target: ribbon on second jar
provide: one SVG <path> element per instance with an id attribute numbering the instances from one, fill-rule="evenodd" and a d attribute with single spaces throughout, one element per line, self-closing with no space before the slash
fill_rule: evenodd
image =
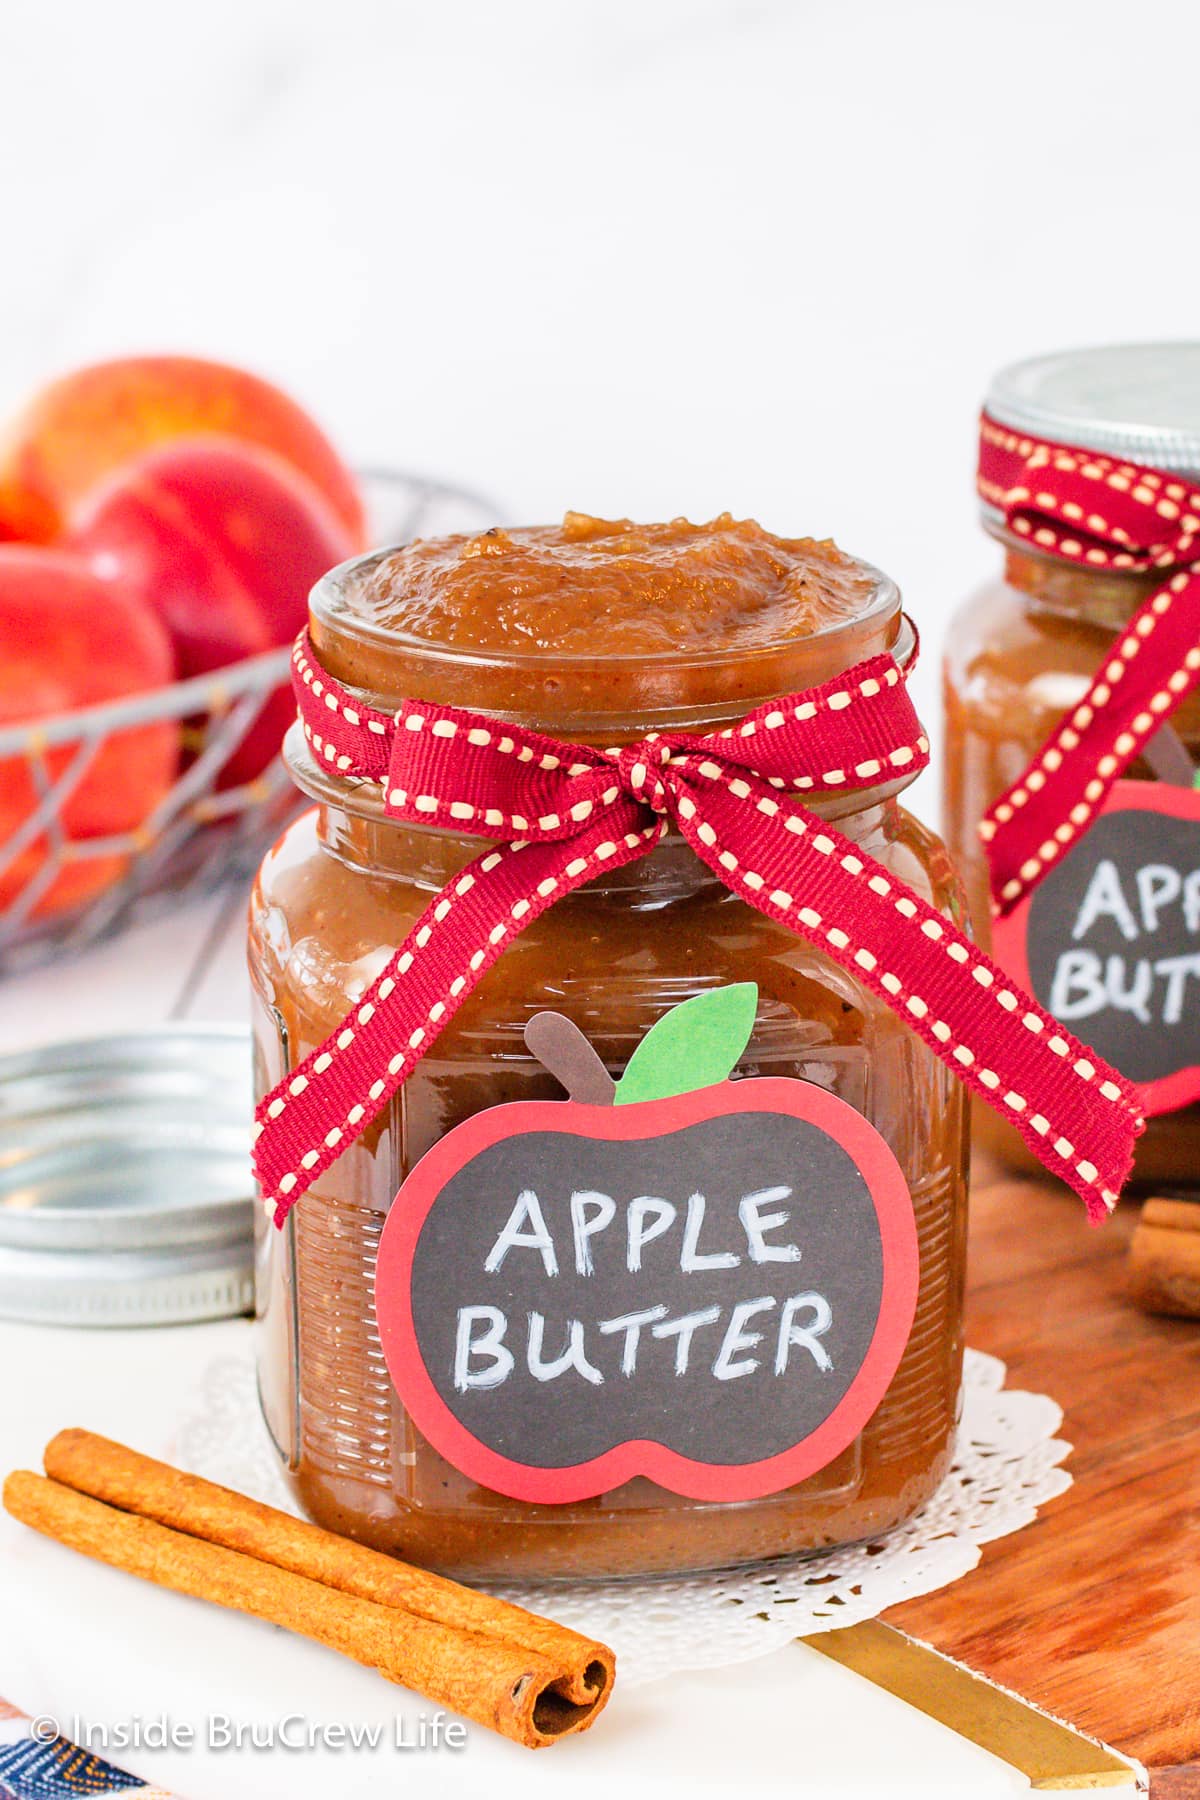
<path id="1" fill-rule="evenodd" d="M 1200 490 L 1181 476 L 1011 430 L 982 414 L 977 488 L 985 503 L 999 511 L 1006 530 L 1038 553 L 1085 570 L 1161 574 L 1162 584 L 1129 619 L 1082 698 L 1069 711 L 1023 773 L 995 802 L 978 827 L 988 860 L 993 911 L 1004 917 L 1029 893 L 1089 829 L 1112 786 L 1200 682 Z"/>
<path id="2" fill-rule="evenodd" d="M 941 913 L 802 802 L 801 796 L 871 789 L 925 767 L 929 754 L 899 666 L 887 653 L 862 661 L 834 680 L 763 705 L 735 724 L 710 734 L 654 733 L 634 745 L 605 750 L 562 741 L 458 708 L 406 700 L 394 714 L 370 709 L 322 669 L 306 634 L 293 657 L 293 682 L 305 736 L 317 761 L 347 779 L 376 784 L 391 819 L 496 841 L 443 889 L 345 1020 L 262 1100 L 256 1114 L 255 1172 L 280 1225 L 294 1201 L 369 1123 L 431 1047 L 463 1001 L 516 936 L 558 900 L 598 875 L 648 854 L 673 827 L 717 877 L 744 901 L 826 952 L 890 1007 L 975 1092 L 1011 1120 L 1042 1162 L 1079 1192 L 1094 1219 L 1112 1210 L 1144 1120 L 1133 1089 L 1022 991 Z"/>

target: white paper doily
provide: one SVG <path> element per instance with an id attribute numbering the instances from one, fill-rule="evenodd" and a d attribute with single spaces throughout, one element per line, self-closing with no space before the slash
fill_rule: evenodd
<path id="1" fill-rule="evenodd" d="M 1039 1506 L 1067 1490 L 1073 1478 L 1061 1466 L 1072 1447 L 1055 1436 L 1063 1414 L 1049 1397 L 1004 1388 L 1005 1365 L 998 1359 L 968 1349 L 965 1360 L 963 1417 L 953 1466 L 929 1504 L 909 1522 L 877 1542 L 752 1569 L 693 1576 L 584 1585 L 505 1586 L 496 1590 L 612 1645 L 625 1686 L 653 1681 L 683 1670 L 723 1666 L 765 1654 L 792 1639 L 869 1620 L 899 1602 L 946 1586 L 978 1564 L 981 1545 L 1031 1524 Z M 251 1359 L 227 1357 L 209 1366 L 198 1411 L 181 1423 L 174 1453 L 180 1465 L 285 1510 L 297 1512 L 262 1421 Z"/>

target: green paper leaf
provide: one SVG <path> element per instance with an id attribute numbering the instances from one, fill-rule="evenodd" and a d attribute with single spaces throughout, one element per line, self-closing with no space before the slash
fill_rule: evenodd
<path id="1" fill-rule="evenodd" d="M 757 1012 L 758 990 L 755 983 L 739 983 L 705 992 L 672 1008 L 652 1027 L 635 1051 L 616 1087 L 615 1104 L 625 1104 L 670 1097 L 725 1081 L 748 1045 Z"/>

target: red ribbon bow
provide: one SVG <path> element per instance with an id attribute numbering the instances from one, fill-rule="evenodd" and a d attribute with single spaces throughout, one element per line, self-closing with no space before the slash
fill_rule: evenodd
<path id="1" fill-rule="evenodd" d="M 1113 784 L 1200 681 L 1200 490 L 1180 476 L 1010 430 L 983 414 L 977 485 L 982 498 L 1002 512 L 1006 529 L 1041 553 L 1089 570 L 1161 571 L 1167 579 L 1131 618 L 1082 699 L 1072 707 L 1022 776 L 998 799 L 979 826 L 989 863 L 994 911 L 1006 915 L 1087 830 Z"/>
<path id="2" fill-rule="evenodd" d="M 966 1084 L 1010 1118 L 1043 1162 L 1075 1187 L 1094 1218 L 1108 1212 L 1127 1173 L 1142 1117 L 1132 1089 L 1042 1010 L 934 908 L 798 799 L 801 792 L 869 789 L 924 767 L 929 753 L 899 668 L 891 655 L 877 655 L 823 685 L 762 706 L 731 727 L 702 736 L 664 732 L 616 751 L 568 743 L 456 708 L 406 701 L 393 716 L 367 708 L 319 667 L 307 636 L 296 645 L 293 679 L 303 727 L 316 758 L 340 774 L 379 783 L 391 818 L 497 840 L 446 886 L 341 1026 L 264 1099 L 257 1110 L 256 1172 L 280 1224 L 294 1200 L 386 1103 L 505 947 L 548 907 L 601 872 L 645 856 L 674 826 L 720 880 L 751 905 L 825 951 L 888 1004 Z"/>

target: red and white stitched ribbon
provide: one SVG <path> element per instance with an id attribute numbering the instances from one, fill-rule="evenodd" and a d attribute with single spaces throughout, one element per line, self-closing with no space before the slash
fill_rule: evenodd
<path id="1" fill-rule="evenodd" d="M 995 802 L 979 826 L 988 859 L 994 911 L 1007 914 L 1089 828 L 1112 785 L 1200 681 L 1200 490 L 1179 476 L 1010 430 L 983 414 L 977 487 L 984 500 L 1001 511 L 1007 529 L 1042 554 L 1088 569 L 1163 573 L 1163 585 L 1135 612 L 1081 700 L 1071 709 L 1019 779 Z"/>
<path id="2" fill-rule="evenodd" d="M 570 744 L 456 708 L 406 701 L 393 716 L 370 710 L 320 668 L 306 636 L 295 647 L 293 678 L 303 728 L 316 758 L 342 774 L 378 784 L 391 818 L 500 840 L 447 885 L 340 1027 L 262 1100 L 257 1112 L 256 1172 L 277 1220 L 384 1105 L 512 939 L 557 900 L 602 872 L 646 855 L 674 825 L 709 869 L 748 903 L 823 949 L 891 1007 L 965 1083 L 1011 1120 L 1045 1165 L 1074 1186 L 1095 1218 L 1111 1209 L 1128 1171 L 1142 1115 L 1132 1088 L 1062 1028 L 935 909 L 800 801 L 800 792 L 868 789 L 925 765 L 929 750 L 894 658 L 876 655 L 824 685 L 764 705 L 733 726 L 704 736 L 668 732 L 613 751 Z"/>

